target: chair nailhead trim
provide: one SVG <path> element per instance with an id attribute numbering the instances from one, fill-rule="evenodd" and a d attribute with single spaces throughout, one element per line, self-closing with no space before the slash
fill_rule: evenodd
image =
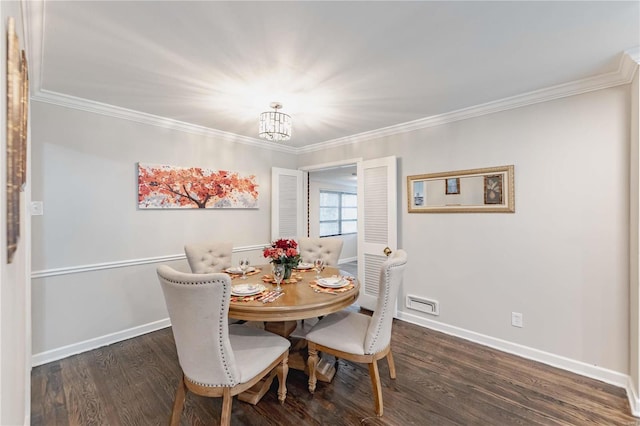
<path id="1" fill-rule="evenodd" d="M 228 379 L 230 383 L 228 384 L 208 384 L 202 383 L 189 379 L 192 382 L 201 386 L 210 387 L 234 387 L 237 383 L 232 374 L 226 354 L 223 350 L 223 345 L 222 334 L 224 330 L 223 327 L 223 322 L 226 317 L 223 312 L 228 311 L 229 298 L 228 295 L 228 287 L 225 281 L 219 279 L 207 281 L 193 282 L 171 280 L 164 277 L 162 278 L 166 281 L 174 284 L 185 285 L 199 285 L 218 284 L 222 284 L 223 288 L 223 299 L 226 306 L 220 311 L 218 337 L 219 338 L 218 345 L 220 349 L 219 355 L 225 370 Z"/>
<path id="2" fill-rule="evenodd" d="M 387 311 L 388 301 L 388 294 L 390 290 L 389 281 L 390 280 L 389 273 L 391 269 L 405 265 L 406 261 L 401 263 L 389 265 L 385 270 L 385 285 L 384 304 L 382 310 L 382 314 L 374 335 L 368 349 L 367 354 L 372 354 L 374 353 L 373 349 L 377 343 L 381 330 L 381 325 L 384 321 L 384 319 L 388 313 Z"/>

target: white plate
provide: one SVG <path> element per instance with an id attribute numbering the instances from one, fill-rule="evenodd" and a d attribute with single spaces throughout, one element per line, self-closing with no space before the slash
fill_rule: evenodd
<path id="1" fill-rule="evenodd" d="M 262 292 L 266 290 L 266 287 L 262 284 L 236 284 L 238 285 L 233 285 L 231 290 L 231 294 L 235 296 L 251 296 Z"/>
<path id="2" fill-rule="evenodd" d="M 225 272 L 232 274 L 242 274 L 242 270 L 238 267 L 236 267 L 226 268 Z M 255 270 L 255 268 L 253 267 L 249 267 L 246 272 L 248 273 L 256 271 Z"/>
<path id="3" fill-rule="evenodd" d="M 300 270 L 312 269 L 314 266 L 314 265 L 310 263 L 305 263 L 301 262 L 294 268 Z"/>
<path id="4" fill-rule="evenodd" d="M 351 283 L 347 280 L 341 277 L 329 277 L 327 278 L 321 278 L 317 280 L 318 285 L 329 288 L 339 288 L 344 287 L 350 284 Z"/>

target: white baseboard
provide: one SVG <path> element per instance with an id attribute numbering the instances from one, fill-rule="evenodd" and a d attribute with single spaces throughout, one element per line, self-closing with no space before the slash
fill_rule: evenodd
<path id="1" fill-rule="evenodd" d="M 339 260 L 338 263 L 339 265 L 342 264 L 357 261 L 357 255 L 356 257 L 344 258 Z"/>
<path id="2" fill-rule="evenodd" d="M 102 336 L 65 346 L 32 355 L 32 366 L 37 366 L 68 357 L 77 354 L 115 343 L 165 328 L 170 326 L 170 320 L 167 318 L 161 320 Z"/>
<path id="3" fill-rule="evenodd" d="M 401 320 L 428 328 L 499 350 L 569 371 L 614 385 L 628 390 L 630 379 L 628 375 L 618 372 L 561 356 L 489 336 L 414 315 L 400 310 L 397 317 Z"/>
<path id="4" fill-rule="evenodd" d="M 640 400 L 635 390 L 635 387 L 632 378 L 629 376 L 625 388 L 626 390 L 631 412 L 632 415 L 636 417 L 640 417 Z"/>

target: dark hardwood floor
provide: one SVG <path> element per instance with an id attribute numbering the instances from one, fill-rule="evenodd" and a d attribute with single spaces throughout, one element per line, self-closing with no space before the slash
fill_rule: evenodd
<path id="1" fill-rule="evenodd" d="M 278 404 L 276 392 L 277 380 L 261 402 L 255 406 L 233 399 L 232 425 L 582 425 L 640 425 L 639 421 L 631 416 L 624 390 L 607 384 L 403 322 L 395 321 L 392 345 L 397 371 L 397 380 L 390 380 L 385 359 L 378 362 L 383 385 L 384 417 L 375 417 L 367 366 L 340 361 L 338 371 L 332 383 L 319 383 L 315 395 L 308 394 L 306 375 L 291 369 L 287 382 L 288 394 L 284 405 Z M 156 332 L 34 368 L 32 374 L 32 425 L 166 425 L 180 374 L 171 328 Z M 209 399 L 188 394 L 182 419 L 182 425 L 218 424 L 222 399 Z"/>

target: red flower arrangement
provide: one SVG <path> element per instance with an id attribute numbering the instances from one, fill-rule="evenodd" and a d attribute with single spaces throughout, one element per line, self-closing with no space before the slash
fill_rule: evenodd
<path id="1" fill-rule="evenodd" d="M 300 259 L 300 255 L 298 249 L 298 245 L 296 241 L 292 239 L 279 239 L 271 243 L 271 247 L 266 247 L 263 251 L 263 257 L 272 259 L 269 262 L 276 264 L 284 264 L 285 267 L 292 268 L 298 265 Z"/>

